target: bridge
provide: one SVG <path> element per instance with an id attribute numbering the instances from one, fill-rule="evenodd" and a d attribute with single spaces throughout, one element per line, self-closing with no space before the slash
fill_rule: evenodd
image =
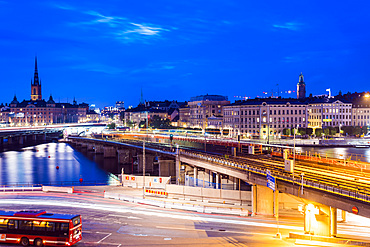
<path id="1" fill-rule="evenodd" d="M 58 140 L 63 133 L 74 134 L 78 134 L 85 133 L 89 130 L 95 130 L 100 128 L 100 130 L 105 127 L 105 124 L 93 124 L 89 123 L 87 124 L 68 124 L 52 125 L 32 127 L 12 127 L 0 128 L 0 148 L 9 147 L 18 147 L 28 145 L 33 145 L 44 142 L 52 140 Z"/>
<path id="2" fill-rule="evenodd" d="M 264 214 L 279 217 L 279 198 L 284 194 L 303 204 L 302 211 L 305 220 L 304 224 L 306 233 L 324 236 L 335 236 L 337 225 L 337 208 L 345 212 L 350 212 L 370 218 L 370 172 L 366 163 L 353 164 L 349 161 L 344 161 L 327 158 L 307 156 L 300 154 L 293 154 L 289 151 L 283 151 L 290 147 L 269 145 L 271 149 L 268 155 L 264 154 L 260 144 L 249 144 L 228 140 L 208 140 L 204 143 L 203 139 L 198 140 L 187 137 L 162 137 L 152 134 L 136 134 L 104 134 L 90 138 L 70 137 L 69 141 L 77 147 L 103 154 L 105 157 L 118 158 L 120 164 L 126 164 L 125 173 L 140 173 L 143 169 L 144 157 L 148 171 L 155 172 L 160 176 L 173 176 L 172 182 L 179 184 L 185 184 L 189 176 L 195 185 L 204 186 L 205 180 L 208 184 L 213 183 L 217 189 L 225 189 L 225 183 L 231 189 L 251 189 L 251 198 L 244 198 L 251 201 L 251 214 Z M 133 157 L 137 157 L 136 169 L 132 163 Z M 143 144 L 145 140 L 145 157 L 143 153 Z M 268 185 L 268 176 L 271 180 Z M 296 162 L 292 163 L 292 157 Z M 361 165 L 361 169 L 355 166 Z"/>

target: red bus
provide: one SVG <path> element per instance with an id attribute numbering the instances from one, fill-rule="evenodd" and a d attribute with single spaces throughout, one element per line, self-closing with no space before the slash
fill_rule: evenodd
<path id="1" fill-rule="evenodd" d="M 64 214 L 55 214 L 40 210 L 41 211 L 0 211 L 0 247 L 2 243 L 7 243 L 20 244 L 24 246 L 32 245 L 37 246 L 46 246 L 51 245 L 70 246 L 76 243 L 82 239 L 82 223 L 80 215 Z"/>

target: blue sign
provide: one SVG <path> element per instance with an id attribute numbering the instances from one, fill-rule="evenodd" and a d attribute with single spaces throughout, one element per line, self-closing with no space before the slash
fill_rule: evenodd
<path id="1" fill-rule="evenodd" d="M 269 174 L 267 174 L 267 187 L 273 190 L 274 192 L 275 190 L 275 185 L 276 187 L 275 182 L 275 178 Z"/>

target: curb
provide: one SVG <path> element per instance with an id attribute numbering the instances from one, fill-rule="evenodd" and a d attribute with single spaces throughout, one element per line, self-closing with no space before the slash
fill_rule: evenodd
<path id="1" fill-rule="evenodd" d="M 360 240 L 356 240 L 341 238 L 331 237 L 317 236 L 306 234 L 298 233 L 294 233 L 290 232 L 289 234 L 289 238 L 292 239 L 307 240 L 317 242 L 322 242 L 339 244 L 348 245 L 366 246 L 370 247 L 370 242 L 368 242 Z"/>

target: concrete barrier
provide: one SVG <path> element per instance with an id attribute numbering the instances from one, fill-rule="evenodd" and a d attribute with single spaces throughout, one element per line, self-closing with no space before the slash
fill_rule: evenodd
<path id="1" fill-rule="evenodd" d="M 69 193 L 73 193 L 73 187 L 63 187 L 47 186 L 42 186 L 42 191 L 47 192 L 56 192 Z"/>
<path id="2" fill-rule="evenodd" d="M 172 177 L 161 177 L 145 176 L 145 187 L 147 188 L 160 189 L 165 189 L 167 184 L 171 178 Z M 143 176 L 136 176 L 123 174 L 122 179 L 121 177 L 123 186 L 135 188 L 142 188 L 143 186 Z"/>
<path id="3" fill-rule="evenodd" d="M 185 186 L 167 184 L 165 189 L 169 196 L 169 198 L 182 198 L 186 199 L 186 198 L 190 199 L 190 197 L 197 197 L 201 200 L 208 201 L 215 199 L 218 199 L 218 201 L 229 200 L 237 202 L 244 201 L 251 201 L 251 191 L 226 190 L 197 187 Z"/>
<path id="4" fill-rule="evenodd" d="M 39 187 L 0 187 L 0 191 L 4 192 L 8 192 L 25 191 L 42 191 L 42 187 L 41 186 Z"/>

